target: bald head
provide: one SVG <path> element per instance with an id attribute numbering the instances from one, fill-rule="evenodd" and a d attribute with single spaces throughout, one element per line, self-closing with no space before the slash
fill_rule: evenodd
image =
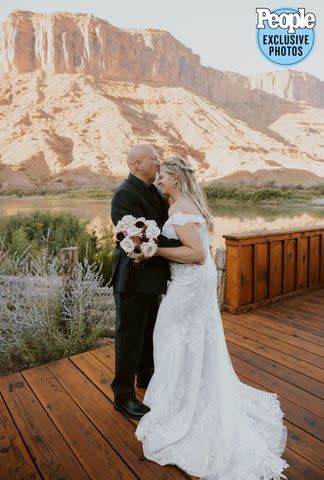
<path id="1" fill-rule="evenodd" d="M 149 156 L 152 154 L 156 154 L 156 152 L 153 146 L 149 144 L 141 143 L 133 146 L 128 150 L 127 161 L 130 170 L 132 169 L 136 161 L 140 161 L 143 157 Z"/>
<path id="2" fill-rule="evenodd" d="M 157 153 L 154 147 L 149 144 L 142 143 L 132 146 L 129 150 L 127 156 L 127 162 L 130 172 L 142 180 L 146 183 L 153 183 L 155 179 L 160 165 L 160 161 Z"/>

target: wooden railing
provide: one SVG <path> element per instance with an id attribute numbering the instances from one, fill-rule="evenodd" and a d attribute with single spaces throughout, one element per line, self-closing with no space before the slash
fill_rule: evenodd
<path id="1" fill-rule="evenodd" d="M 224 235 L 227 250 L 226 269 L 226 298 L 224 310 L 235 314 L 242 313 L 251 309 L 312 290 L 324 287 L 324 225 L 313 226 L 315 227 L 244 233 L 235 235 Z"/>

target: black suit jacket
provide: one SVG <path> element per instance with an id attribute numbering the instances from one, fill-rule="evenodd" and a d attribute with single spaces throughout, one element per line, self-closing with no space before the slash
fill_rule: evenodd
<path id="1" fill-rule="evenodd" d="M 136 266 L 133 262 L 122 249 L 117 245 L 113 262 L 112 275 L 109 286 L 113 285 L 114 291 L 121 292 L 140 292 L 150 294 L 156 294 L 165 293 L 167 286 L 167 282 L 170 277 L 169 263 L 166 259 L 156 256 L 143 262 L 140 266 Z M 168 217 L 168 204 L 166 200 L 158 190 L 156 193 L 149 189 L 149 185 L 130 173 L 128 178 L 119 186 L 112 200 L 111 214 L 114 225 L 126 215 L 132 215 L 137 218 L 142 217 L 148 220 L 155 220 L 161 230 Z M 176 247 L 181 245 L 180 241 L 173 239 L 169 239 L 160 234 L 158 241 L 160 247 Z"/>

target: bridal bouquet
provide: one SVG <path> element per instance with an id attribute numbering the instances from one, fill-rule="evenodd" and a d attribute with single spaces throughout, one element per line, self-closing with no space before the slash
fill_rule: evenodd
<path id="1" fill-rule="evenodd" d="M 126 252 L 128 256 L 134 260 L 134 263 L 138 263 L 153 256 L 156 252 L 158 248 L 158 241 L 157 239 L 160 233 L 160 230 L 154 220 L 146 220 L 144 217 L 136 218 L 131 215 L 126 215 L 118 222 L 115 228 L 115 242 Z"/>

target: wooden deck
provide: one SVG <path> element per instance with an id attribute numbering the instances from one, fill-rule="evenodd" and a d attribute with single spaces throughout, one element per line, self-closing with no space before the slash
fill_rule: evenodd
<path id="1" fill-rule="evenodd" d="M 86 479 L 100 480 L 129 479 L 162 480 L 192 478 L 173 466 L 162 467 L 144 459 L 140 443 L 133 434 L 137 422 L 127 419 L 113 408 L 113 397 L 110 386 L 113 377 L 114 363 L 114 352 L 112 343 L 107 346 L 12 375 L 0 378 L 0 480 L 23 479 L 79 480 Z M 324 480 L 324 373 L 323 369 L 324 345 L 324 288 L 313 292 L 236 316 L 226 312 L 222 314 L 229 349 L 235 369 L 244 382 L 256 387 L 279 393 L 289 433 L 288 447 L 284 456 L 291 466 L 286 471 L 289 480 Z M 137 393 L 142 398 L 143 390 Z"/>

